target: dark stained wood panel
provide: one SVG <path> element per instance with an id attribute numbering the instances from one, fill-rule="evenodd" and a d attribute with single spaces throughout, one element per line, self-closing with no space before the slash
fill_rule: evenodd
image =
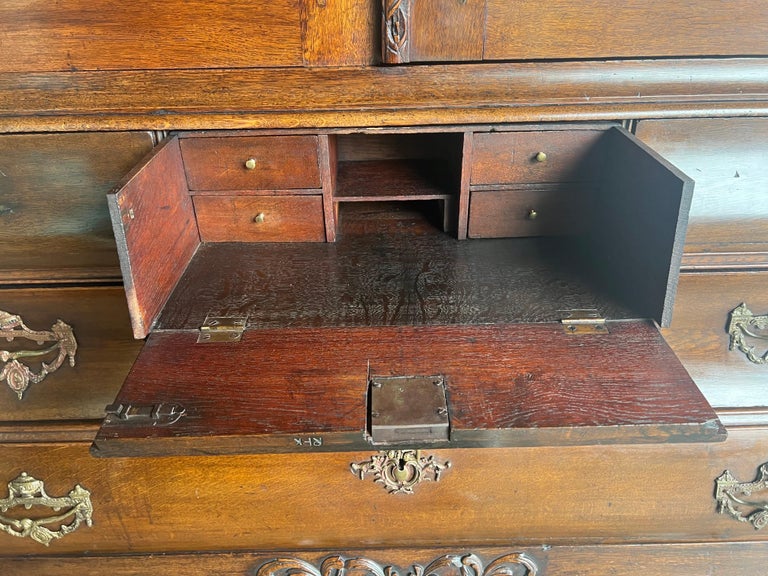
<path id="1" fill-rule="evenodd" d="M 341 232 L 335 244 L 203 244 L 162 312 L 158 325 L 161 329 L 197 329 L 209 313 L 216 315 L 247 314 L 251 328 L 275 328 L 291 326 L 352 326 L 555 321 L 562 317 L 558 310 L 596 307 L 608 318 L 638 317 L 636 313 L 609 296 L 578 264 L 569 240 L 549 239 L 508 239 L 461 241 L 441 232 L 408 203 L 345 203 L 341 212 Z"/>
<path id="2" fill-rule="evenodd" d="M 122 178 L 152 149 L 152 136 L 146 132 L 116 132 L 12 135 L 0 135 L 0 236 L 2 243 L 0 254 L 0 282 L 23 283 L 58 280 L 63 281 L 89 281 L 119 278 L 119 265 L 105 195 Z"/>
<path id="3" fill-rule="evenodd" d="M 585 245 L 589 253 L 589 266 L 615 294 L 643 317 L 655 319 L 661 326 L 668 326 L 671 318 L 682 256 L 688 217 L 693 190 L 693 181 L 679 170 L 641 142 L 621 129 L 615 128 L 607 131 L 594 151 L 601 155 L 599 166 L 600 183 L 587 208 L 590 217 Z"/>
<path id="4" fill-rule="evenodd" d="M 120 70 L 267 66 L 299 66 L 303 61 L 299 7 L 295 0 L 278 0 L 262 3 L 234 0 L 211 2 L 203 0 L 147 0 L 138 7 L 130 3 L 99 0 L 54 3 L 35 0 L 16 0 L 0 5 L 0 20 L 3 24 L 2 45 L 6 57 L 0 61 L 0 71 Z"/>
<path id="5" fill-rule="evenodd" d="M 686 56 L 732 56 L 768 54 L 768 13 L 762 0 L 738 0 L 726 2 L 719 0 L 700 0 L 694 3 L 662 0 L 626 0 L 618 3 L 613 0 L 553 0 L 543 5 L 535 0 L 488 0 L 484 60 L 533 59 Z"/>
<path id="6" fill-rule="evenodd" d="M 248 330 L 240 343 L 196 344 L 196 332 L 153 332 L 115 401 L 127 405 L 175 404 L 187 411 L 177 422 L 167 425 L 140 424 L 108 416 L 94 443 L 97 456 L 282 451 L 302 451 L 295 438 L 321 437 L 320 450 L 364 449 L 371 446 L 366 436 L 368 377 L 372 375 L 441 375 L 445 376 L 451 432 L 449 446 L 486 446 L 695 441 L 716 441 L 726 438 L 716 416 L 651 322 L 610 322 L 608 334 L 572 335 L 559 324 L 509 325 Z"/>
<path id="7" fill-rule="evenodd" d="M 696 182 L 685 249 L 686 253 L 698 253 L 714 261 L 718 254 L 724 255 L 718 260 L 722 266 L 738 265 L 739 252 L 768 253 L 768 158 L 764 146 L 768 139 L 768 118 L 713 118 L 709 119 L 685 119 L 645 120 L 638 123 L 637 136 L 693 178 Z M 768 255 L 763 255 L 763 267 L 768 263 Z"/>
<path id="8" fill-rule="evenodd" d="M 174 137 L 159 145 L 148 159 L 129 174 L 118 190 L 108 196 L 109 205 L 135 338 L 142 338 L 147 335 L 155 319 L 200 243 L 193 206 L 183 168 L 178 139 Z"/>

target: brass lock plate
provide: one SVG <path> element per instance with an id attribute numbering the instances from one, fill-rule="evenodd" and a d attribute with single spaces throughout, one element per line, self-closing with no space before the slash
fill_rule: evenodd
<path id="1" fill-rule="evenodd" d="M 369 431 L 374 444 L 401 444 L 405 443 L 445 441 L 449 440 L 449 415 L 446 394 L 446 385 L 444 376 L 371 376 L 369 383 L 370 412 L 369 417 Z"/>

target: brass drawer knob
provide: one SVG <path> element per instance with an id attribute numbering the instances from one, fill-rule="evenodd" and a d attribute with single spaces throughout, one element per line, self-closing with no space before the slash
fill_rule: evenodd
<path id="1" fill-rule="evenodd" d="M 247 170 L 254 170 L 256 167 L 257 163 L 255 158 L 250 158 L 245 161 L 244 165 Z"/>
<path id="2" fill-rule="evenodd" d="M 252 218 L 253 223 L 263 223 L 265 220 L 265 215 L 262 211 Z"/>
<path id="3" fill-rule="evenodd" d="M 363 480 L 367 474 L 372 475 L 374 482 L 379 483 L 391 494 L 401 493 L 412 494 L 415 487 L 422 482 L 429 481 L 439 481 L 442 472 L 451 467 L 451 462 L 440 463 L 433 455 L 425 456 L 418 450 L 384 450 L 373 456 L 368 461 L 350 464 L 351 472 Z"/>
<path id="4" fill-rule="evenodd" d="M 11 343 L 18 338 L 35 342 L 39 346 L 48 345 L 39 349 L 30 350 L 26 349 L 0 350 L 0 360 L 3 364 L 0 368 L 0 382 L 4 381 L 17 394 L 20 401 L 30 384 L 38 383 L 61 366 L 67 357 L 70 365 L 74 368 L 77 345 L 72 328 L 61 320 L 57 320 L 50 331 L 35 331 L 26 326 L 20 316 L 0 310 L 0 337 Z M 19 360 L 23 358 L 41 359 L 39 371 L 34 369 Z M 51 360 L 46 362 L 46 358 Z"/>
<path id="5" fill-rule="evenodd" d="M 745 354 L 750 361 L 756 364 L 768 364 L 768 351 L 762 354 L 755 351 L 755 347 L 750 345 L 747 338 L 762 340 L 768 340 L 768 332 L 765 333 L 755 332 L 768 329 L 768 315 L 757 316 L 752 313 L 744 302 L 731 311 L 728 326 L 728 332 L 730 339 L 729 350 L 738 350 Z"/>
<path id="6" fill-rule="evenodd" d="M 9 497 L 0 500 L 0 530 L 16 537 L 29 538 L 46 546 L 52 541 L 75 531 L 84 523 L 88 526 L 92 526 L 92 516 L 93 510 L 89 491 L 77 485 L 64 497 L 51 497 L 46 493 L 44 482 L 23 472 L 8 484 Z M 51 509 L 53 514 L 49 516 L 32 518 L 7 517 L 8 510 L 19 509 L 29 510 L 33 507 L 42 507 Z"/>
<path id="7" fill-rule="evenodd" d="M 725 470 L 716 480 L 716 489 L 715 496 L 719 514 L 726 514 L 741 522 L 750 523 L 757 531 L 768 524 L 768 462 L 760 466 L 756 479 L 750 482 L 738 482 L 729 470 Z M 756 495 L 762 492 L 762 498 Z"/>
<path id="8" fill-rule="evenodd" d="M 541 163 L 543 163 L 547 161 L 547 155 L 545 152 L 541 151 L 536 154 L 534 158 L 536 162 Z"/>
<path id="9" fill-rule="evenodd" d="M 535 220 L 537 219 L 539 215 L 538 211 L 534 209 L 530 209 L 527 214 L 526 218 L 529 220 Z"/>

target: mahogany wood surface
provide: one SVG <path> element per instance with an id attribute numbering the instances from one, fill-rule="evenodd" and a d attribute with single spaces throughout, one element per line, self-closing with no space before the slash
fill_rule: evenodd
<path id="1" fill-rule="evenodd" d="M 281 454 L 242 456 L 96 459 L 88 456 L 88 445 L 4 446 L 0 454 L 3 481 L 9 481 L 23 471 L 44 480 L 49 495 L 66 494 L 77 483 L 92 492 L 94 527 L 84 527 L 45 547 L 28 539 L 4 538 L 0 556 L 33 555 L 43 558 L 75 553 L 176 552 L 202 550 L 332 550 L 340 553 L 349 548 L 369 547 L 381 549 L 383 560 L 403 543 L 416 547 L 471 547 L 483 542 L 497 542 L 501 545 L 571 545 L 643 542 L 745 542 L 766 540 L 767 534 L 715 511 L 714 480 L 728 468 L 738 479 L 753 480 L 758 466 L 765 462 L 765 429 L 732 431 L 727 441 L 718 444 L 634 445 L 431 450 L 427 453 L 452 464 L 438 482 L 422 482 L 411 495 L 392 495 L 369 477 L 362 481 L 350 471 L 350 464 L 366 461 L 377 452 Z"/>
<path id="2" fill-rule="evenodd" d="M 368 375 L 420 376 L 445 375 L 450 421 L 450 446 L 487 446 L 696 441 L 716 441 L 725 438 L 716 416 L 654 326 L 643 322 L 609 323 L 609 334 L 572 335 L 559 324 L 297 329 L 247 331 L 238 344 L 196 344 L 196 332 L 160 331 L 151 335 L 115 401 L 127 405 L 177 404 L 183 406 L 187 415 L 167 426 L 144 424 L 108 417 L 95 441 L 95 455 L 107 456 L 292 451 L 305 451 L 293 438 L 322 437 L 321 451 L 363 449 L 371 445 L 366 437 Z"/>
<path id="3" fill-rule="evenodd" d="M 200 242 L 192 202 L 189 196 L 178 139 L 173 137 L 156 148 L 150 157 L 127 176 L 120 188 L 108 196 L 109 207 L 116 239 L 134 334 L 139 339 L 148 334 L 154 321 Z"/>
<path id="4" fill-rule="evenodd" d="M 310 188 L 321 189 L 318 153 L 318 140 L 316 136 L 281 136 L 239 137 L 235 136 L 223 138 L 180 138 L 180 145 L 190 190 L 273 189 Z M 254 160 L 256 166 L 250 170 L 245 165 L 248 160 Z"/>
<path id="5" fill-rule="evenodd" d="M 707 256 L 714 262 L 718 254 L 738 252 L 755 253 L 754 265 L 761 254 L 762 266 L 768 266 L 768 203 L 764 194 L 768 185 L 768 164 L 764 147 L 768 134 L 768 118 L 730 118 L 700 120 L 678 119 L 642 121 L 638 123 L 637 135 L 696 181 L 685 252 L 699 254 L 697 260 L 705 264 Z"/>
<path id="6" fill-rule="evenodd" d="M 194 207 L 201 239 L 204 242 L 322 242 L 326 240 L 323 216 L 323 200 L 321 194 L 294 196 L 195 196 Z"/>
<path id="7" fill-rule="evenodd" d="M 765 115 L 768 110 L 768 60 L 761 58 L 628 60 L 545 62 L 518 62 L 491 64 L 451 64 L 405 67 L 286 68 L 255 69 L 165 70 L 0 74 L 0 132 L 89 130 L 338 127 L 368 127 L 476 123 L 606 120 L 689 116 L 696 117 Z"/>
<path id="8" fill-rule="evenodd" d="M 0 283 L 26 283 L 60 281 L 94 281 L 119 278 L 119 266 L 105 198 L 105 194 L 153 147 L 152 135 L 146 132 L 118 132 L 110 133 L 0 135 Z"/>
<path id="9" fill-rule="evenodd" d="M 444 199 L 457 195 L 458 191 L 455 183 L 451 182 L 450 173 L 445 168 L 445 162 L 406 160 L 373 160 L 369 161 L 343 162 L 338 165 L 337 186 L 334 196 L 335 201 L 370 201 Z"/>
<path id="10" fill-rule="evenodd" d="M 0 290 L 0 310 L 20 315 L 27 326 L 34 330 L 48 331 L 58 318 L 71 326 L 78 345 L 73 368 L 67 362 L 40 382 L 31 384 L 20 401 L 4 382 L 0 388 L 0 425 L 15 423 L 22 432 L 28 429 L 30 421 L 40 421 L 102 419 L 104 415 L 104 407 L 113 400 L 143 344 L 133 339 L 123 289 L 118 287 L 8 289 Z M 19 349 L 32 350 L 43 348 L 32 341 L 18 339 L 11 343 L 1 340 L 0 347 L 5 350 Z M 20 359 L 36 372 L 40 371 L 40 359 Z M 50 356 L 41 359 L 50 362 Z"/>
<path id="11" fill-rule="evenodd" d="M 487 0 L 484 59 L 516 59 L 699 56 L 726 56 L 763 55 L 768 53 L 768 39 L 764 33 L 768 23 L 768 14 L 761 0 L 737 0 L 724 3 L 718 0 L 699 0 L 694 4 L 661 0 L 626 0 L 618 4 L 612 0 L 553 0 L 544 5 L 534 0 Z"/>
<path id="12" fill-rule="evenodd" d="M 130 557 L 117 555 L 74 558 L 65 556 L 4 559 L 9 576 L 28 576 L 29 572 L 37 570 L 48 573 L 77 573 L 82 576 L 103 576 L 105 569 L 111 576 L 143 576 L 149 572 L 157 576 L 176 576 L 180 572 L 192 576 L 225 576 L 254 574 L 265 563 L 277 558 L 297 558 L 319 567 L 324 559 L 338 555 L 346 559 L 365 559 L 384 567 L 392 567 L 396 574 L 407 574 L 416 563 L 422 567 L 443 556 L 473 554 L 483 560 L 486 567 L 494 559 L 515 552 L 523 552 L 534 561 L 539 569 L 552 576 L 573 576 L 587 574 L 591 576 L 637 576 L 639 570 L 644 576 L 667 576 L 671 574 L 708 574 L 712 576 L 753 576 L 761 574 L 768 548 L 765 542 L 742 542 L 737 543 L 665 544 L 577 546 L 551 546 L 527 547 L 510 544 L 505 547 L 490 548 L 473 546 L 459 546 L 452 548 L 423 549 L 361 550 L 347 547 L 340 555 L 340 550 L 303 552 L 280 550 L 270 554 L 265 552 L 219 553 L 195 553 Z"/>

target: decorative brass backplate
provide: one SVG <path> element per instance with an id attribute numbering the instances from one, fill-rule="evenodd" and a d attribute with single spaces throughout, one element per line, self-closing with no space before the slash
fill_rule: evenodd
<path id="1" fill-rule="evenodd" d="M 22 473 L 8 484 L 9 497 L 0 501 L 0 530 L 17 537 L 23 538 L 28 537 L 35 541 L 48 546 L 52 540 L 60 538 L 75 531 L 84 523 L 90 527 L 92 523 L 92 507 L 89 491 L 77 484 L 65 497 L 49 497 L 45 491 L 44 482 L 26 474 Z M 33 507 L 51 508 L 55 515 L 37 518 L 13 518 L 4 516 L 10 510 L 18 508 L 29 510 Z"/>
<path id="2" fill-rule="evenodd" d="M 756 529 L 760 529 L 768 524 L 768 462 L 760 466 L 756 479 L 751 482 L 740 482 L 735 479 L 729 470 L 724 471 L 722 475 L 716 479 L 716 491 L 715 496 L 718 506 L 718 513 L 727 514 L 739 521 L 749 523 Z M 764 500 L 757 500 L 751 498 L 754 494 L 764 491 Z"/>
<path id="3" fill-rule="evenodd" d="M 494 560 L 485 566 L 480 558 L 473 554 L 459 554 L 442 556 L 425 565 L 414 564 L 405 572 L 391 565 L 382 564 L 366 558 L 346 558 L 340 555 L 329 556 L 323 560 L 319 567 L 306 561 L 296 558 L 279 558 L 265 562 L 254 572 L 254 576 L 398 576 L 436 576 L 536 576 L 538 568 L 533 558 L 526 554 L 517 552 L 504 555 Z"/>
<path id="4" fill-rule="evenodd" d="M 382 484 L 388 492 L 393 494 L 397 493 L 412 494 L 415 487 L 422 482 L 429 481 L 439 481 L 441 473 L 450 467 L 451 463 L 447 461 L 443 464 L 438 462 L 434 456 L 423 456 L 419 450 L 388 450 L 372 456 L 370 460 L 350 465 L 351 471 L 363 481 L 367 473 L 373 475 L 374 482 Z"/>
<path id="5" fill-rule="evenodd" d="M 768 350 L 761 355 L 755 351 L 755 347 L 749 345 L 746 339 L 747 337 L 755 339 L 768 340 L 768 333 L 763 334 L 754 332 L 754 330 L 764 330 L 768 329 L 768 315 L 754 315 L 747 307 L 744 302 L 730 312 L 730 319 L 728 325 L 728 333 L 730 337 L 729 349 L 732 350 L 736 349 L 744 353 L 750 361 L 756 364 L 768 364 Z"/>
<path id="6" fill-rule="evenodd" d="M 3 364 L 0 373 L 0 382 L 5 381 L 21 400 L 28 386 L 42 381 L 47 375 L 57 370 L 62 364 L 64 359 L 68 357 L 70 366 L 74 366 L 77 344 L 71 327 L 60 320 L 56 321 L 50 331 L 35 331 L 28 328 L 19 316 L 0 310 L 0 338 L 4 338 L 9 342 L 19 338 L 36 342 L 40 346 L 53 341 L 52 345 L 36 350 L 0 350 L 0 360 Z M 51 362 L 42 361 L 39 371 L 35 371 L 18 359 L 23 358 L 40 358 L 49 357 L 56 354 Z"/>

